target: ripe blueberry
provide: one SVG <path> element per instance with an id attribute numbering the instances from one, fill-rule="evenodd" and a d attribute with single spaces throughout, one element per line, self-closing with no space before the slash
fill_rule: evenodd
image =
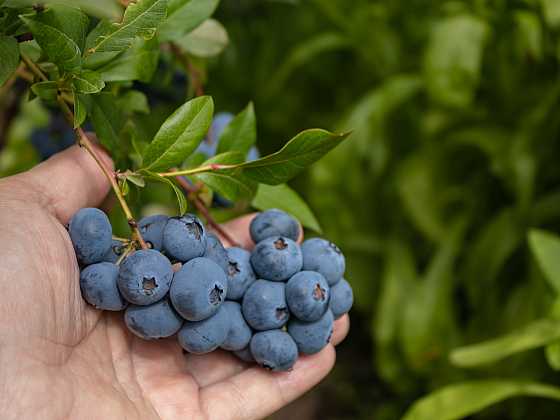
<path id="1" fill-rule="evenodd" d="M 333 243 L 321 238 L 313 238 L 307 240 L 302 244 L 303 264 L 303 270 L 316 271 L 322 274 L 331 286 L 337 283 L 343 276 L 345 269 L 345 260 L 344 256 L 338 247 Z"/>
<path id="2" fill-rule="evenodd" d="M 298 357 L 298 350 L 296 344 L 289 334 L 281 330 L 270 330 L 257 333 L 253 336 L 250 345 L 251 353 L 258 364 L 272 371 L 287 371 L 291 369 L 295 363 Z"/>
<path id="3" fill-rule="evenodd" d="M 228 258 L 227 265 L 228 288 L 227 299 L 234 300 L 240 300 L 249 286 L 256 280 L 256 277 L 250 262 L 251 254 L 250 252 L 241 248 L 233 247 L 227 249 L 227 254 Z"/>
<path id="4" fill-rule="evenodd" d="M 252 238 L 255 243 L 258 243 L 267 238 L 277 236 L 281 236 L 286 237 L 296 242 L 300 233 L 300 226 L 297 220 L 285 212 L 277 209 L 270 209 L 259 214 L 253 219 L 250 225 L 250 233 Z"/>
<path id="5" fill-rule="evenodd" d="M 325 312 L 328 308 L 330 292 L 328 284 L 324 277 L 319 273 L 311 271 L 301 271 L 290 278 L 286 285 L 286 298 L 289 309 L 293 315 L 302 321 L 310 322 L 318 320 Z"/>
<path id="6" fill-rule="evenodd" d="M 73 244 L 78 259 L 84 264 L 91 264 L 102 261 L 104 257 L 111 247 L 112 239 L 112 228 L 108 218 L 101 210 L 94 208 L 83 208 L 76 213 L 69 222 L 69 234 Z"/>
<path id="7" fill-rule="evenodd" d="M 326 346 L 330 340 L 333 330 L 333 324 L 334 320 L 332 311 L 328 310 L 319 320 L 312 322 L 304 322 L 294 318 L 288 323 L 288 332 L 296 343 L 299 351 L 304 354 L 314 354 L 318 352 Z"/>
<path id="8" fill-rule="evenodd" d="M 170 297 L 173 305 L 178 312 L 186 319 L 190 321 L 199 321 L 207 318 L 215 314 L 225 299 L 227 292 L 227 278 L 221 267 L 211 260 L 206 258 L 201 257 L 191 260 L 183 265 L 179 271 L 175 273 L 170 292 Z"/>
<path id="9" fill-rule="evenodd" d="M 215 234 L 211 233 L 207 233 L 207 243 L 205 252 L 204 257 L 209 259 L 213 261 L 219 265 L 227 275 L 228 265 L 228 257 L 227 252 L 223 245 L 219 239 Z"/>
<path id="10" fill-rule="evenodd" d="M 257 330 L 267 330 L 280 328 L 285 325 L 289 318 L 289 312 L 286 301 L 285 294 L 285 284 L 283 283 L 264 280 L 257 280 L 248 288 L 243 298 L 242 307 L 243 314 L 248 324 L 253 328 Z"/>
<path id="11" fill-rule="evenodd" d="M 263 240 L 257 244 L 251 256 L 251 263 L 256 274 L 261 278 L 276 281 L 283 281 L 288 279 L 297 272 L 301 270 L 303 262 L 302 255 L 299 245 L 292 240 L 288 238 L 280 236 L 274 236 Z"/>
<path id="12" fill-rule="evenodd" d="M 80 286 L 83 298 L 90 304 L 98 309 L 114 311 L 119 311 L 124 309 L 127 304 L 123 299 L 119 292 L 117 285 L 117 281 L 119 273 L 119 267 L 113 263 L 105 262 L 101 262 L 89 266 L 83 269 L 80 274 Z"/>
<path id="13" fill-rule="evenodd" d="M 181 327 L 183 323 L 183 319 L 178 315 L 172 307 L 168 299 L 165 298 L 151 305 L 143 306 L 131 305 L 126 309 L 124 317 L 125 323 L 130 331 L 139 337 L 148 340 L 163 338 L 171 336 L 177 332 Z"/>
<path id="14" fill-rule="evenodd" d="M 142 218 L 138 223 L 139 230 L 143 237 L 145 241 L 151 244 L 152 249 L 162 250 L 163 236 L 163 231 L 168 221 L 169 217 L 165 215 L 153 215 Z"/>
<path id="15" fill-rule="evenodd" d="M 329 307 L 332 312 L 335 319 L 340 318 L 343 314 L 347 313 L 351 309 L 353 302 L 353 291 L 349 283 L 344 279 L 342 279 L 331 288 L 331 294 L 330 298 Z"/>
<path id="16" fill-rule="evenodd" d="M 125 299 L 131 303 L 138 305 L 149 305 L 163 298 L 169 290 L 173 276 L 173 271 L 170 261 L 162 254 L 155 250 L 139 250 L 126 257 L 120 265 L 120 269 L 118 283 L 119 289 Z"/>
<path id="17" fill-rule="evenodd" d="M 225 340 L 221 345 L 221 348 L 232 351 L 238 351 L 248 346 L 252 336 L 252 332 L 244 318 L 241 311 L 241 307 L 239 303 L 230 301 L 227 301 L 222 305 L 227 313 L 230 324 L 230 329 Z"/>
<path id="18" fill-rule="evenodd" d="M 185 262 L 197 257 L 201 257 L 206 252 L 206 231 L 201 221 L 195 215 L 187 214 L 181 217 L 170 218 L 165 227 L 163 233 L 163 248 L 168 255 L 173 258 L 182 262 Z"/>
<path id="19" fill-rule="evenodd" d="M 178 339 L 182 348 L 191 353 L 198 354 L 202 354 L 210 352 L 218 348 L 226 340 L 230 327 L 230 322 L 227 311 L 222 305 L 215 314 L 210 317 L 200 321 L 192 322 L 186 321 L 178 334 Z"/>

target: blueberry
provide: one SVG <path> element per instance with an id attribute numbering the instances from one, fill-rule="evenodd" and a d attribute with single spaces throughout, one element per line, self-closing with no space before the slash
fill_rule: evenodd
<path id="1" fill-rule="evenodd" d="M 256 362 L 250 350 L 250 346 L 248 346 L 243 349 L 238 351 L 234 351 L 235 357 L 236 356 L 243 361 L 247 362 L 248 363 L 252 363 Z"/>
<path id="2" fill-rule="evenodd" d="M 111 247 L 112 239 L 112 228 L 108 218 L 105 213 L 98 209 L 94 208 L 83 208 L 76 213 L 69 222 L 69 234 L 73 244 L 77 257 L 82 263 L 87 265 L 102 261 L 104 257 Z"/>
<path id="3" fill-rule="evenodd" d="M 248 288 L 243 299 L 242 306 L 242 311 L 246 320 L 251 327 L 257 330 L 267 330 L 280 328 L 285 325 L 289 318 L 289 312 L 285 297 L 285 284 L 281 283 L 264 280 L 257 280 Z"/>
<path id="4" fill-rule="evenodd" d="M 344 279 L 342 279 L 332 287 L 330 293 L 331 294 L 329 303 L 329 307 L 335 319 L 339 318 L 350 310 L 353 304 L 353 291 L 349 283 Z"/>
<path id="5" fill-rule="evenodd" d="M 226 340 L 230 327 L 230 322 L 227 311 L 222 305 L 214 315 L 201 321 L 191 322 L 187 321 L 178 333 L 178 339 L 182 348 L 191 353 L 198 354 L 202 354 L 210 352 L 218 348 Z"/>
<path id="6" fill-rule="evenodd" d="M 287 371 L 291 369 L 295 363 L 298 357 L 298 350 L 296 344 L 289 334 L 281 330 L 271 330 L 257 333 L 251 339 L 250 347 L 251 353 L 257 363 L 270 370 L 275 371 Z"/>
<path id="7" fill-rule="evenodd" d="M 101 262 L 89 266 L 82 270 L 80 274 L 80 286 L 83 298 L 90 304 L 98 309 L 114 311 L 119 311 L 124 309 L 127 304 L 123 299 L 119 292 L 117 285 L 117 281 L 119 273 L 119 267 L 113 263 L 105 262 Z"/>
<path id="8" fill-rule="evenodd" d="M 152 249 L 162 250 L 163 235 L 163 231 L 168 221 L 169 217 L 165 215 L 153 215 L 142 218 L 138 223 L 139 230 L 143 237 L 145 241 L 151 244 Z"/>
<path id="9" fill-rule="evenodd" d="M 163 234 L 163 248 L 169 256 L 183 262 L 189 261 L 194 258 L 203 256 L 206 250 L 206 231 L 201 221 L 195 215 L 187 214 L 181 217 L 170 218 L 165 226 Z"/>
<path id="10" fill-rule="evenodd" d="M 243 317 L 240 304 L 236 302 L 227 301 L 222 305 L 227 313 L 230 325 L 230 329 L 225 340 L 221 345 L 221 348 L 232 351 L 238 351 L 248 346 L 252 336 L 252 331 Z"/>
<path id="11" fill-rule="evenodd" d="M 207 233 L 207 241 L 206 250 L 203 257 L 210 259 L 219 265 L 224 271 L 227 275 L 228 265 L 228 255 L 226 250 L 223 245 L 219 239 L 215 234 L 211 233 Z"/>
<path id="12" fill-rule="evenodd" d="M 250 252 L 241 248 L 233 247 L 227 249 L 228 263 L 227 273 L 228 281 L 228 288 L 227 299 L 234 300 L 240 300 L 249 286 L 256 280 L 256 277 L 250 262 L 251 254 Z"/>
<path id="13" fill-rule="evenodd" d="M 256 148 L 258 147 L 253 146 L 249 151 L 246 157 L 246 161 L 249 162 L 254 161 L 260 158 L 260 154 L 258 149 Z"/>
<path id="14" fill-rule="evenodd" d="M 283 281 L 288 279 L 297 272 L 301 270 L 303 261 L 302 254 L 299 245 L 289 238 L 279 236 L 276 236 L 265 239 L 257 244 L 251 256 L 251 263 L 256 274 L 261 278 L 276 281 Z"/>
<path id="15" fill-rule="evenodd" d="M 196 153 L 200 153 L 207 157 L 207 158 L 212 157 L 215 155 L 217 147 L 217 143 L 211 143 L 206 139 L 204 139 L 199 145 L 196 150 Z"/>
<path id="16" fill-rule="evenodd" d="M 309 322 L 318 320 L 325 312 L 328 308 L 330 293 L 329 287 L 327 281 L 321 274 L 311 271 L 301 271 L 290 278 L 286 285 L 286 298 L 289 309 L 292 314 L 300 320 Z"/>
<path id="17" fill-rule="evenodd" d="M 304 354 L 314 354 L 318 352 L 326 346 L 330 340 L 333 330 L 333 324 L 334 320 L 332 311 L 328 310 L 319 320 L 312 322 L 304 322 L 294 318 L 288 324 L 288 332 L 296 343 L 299 351 Z"/>
<path id="18" fill-rule="evenodd" d="M 169 337 L 177 332 L 183 324 L 183 320 L 175 311 L 172 307 L 168 299 L 165 298 L 157 302 L 147 306 L 141 306 L 133 305 L 129 306 L 125 312 L 124 319 L 129 330 L 139 337 L 148 340 Z"/>
<path id="19" fill-rule="evenodd" d="M 211 260 L 203 257 L 192 260 L 183 265 L 181 269 L 175 273 L 170 292 L 171 301 L 176 310 L 186 319 L 190 321 L 199 321 L 207 318 L 216 313 L 225 299 L 227 292 L 227 278 L 221 267 Z"/>
<path id="20" fill-rule="evenodd" d="M 276 209 L 270 209 L 259 214 L 253 219 L 250 225 L 250 233 L 252 238 L 255 243 L 258 243 L 267 238 L 277 236 L 281 236 L 289 238 L 294 241 L 297 241 L 300 233 L 300 226 L 297 220 L 283 211 Z"/>
<path id="21" fill-rule="evenodd" d="M 113 238 L 112 243 L 110 248 L 103 258 L 103 261 L 107 262 L 116 263 L 122 255 L 126 247 L 126 244 L 120 241 L 114 239 Z"/>
<path id="22" fill-rule="evenodd" d="M 345 260 L 344 256 L 338 247 L 333 243 L 321 238 L 314 238 L 305 241 L 301 246 L 303 257 L 303 270 L 316 271 L 322 274 L 326 279 L 330 286 L 335 285 L 342 277 L 345 270 Z"/>
<path id="23" fill-rule="evenodd" d="M 169 290 L 173 276 L 173 270 L 170 262 L 164 255 L 157 251 L 149 250 L 139 250 L 126 257 L 120 265 L 120 269 L 118 283 L 119 289 L 125 299 L 131 303 L 138 305 L 149 305 L 163 298 Z"/>
<path id="24" fill-rule="evenodd" d="M 215 114 L 207 136 L 208 143 L 212 144 L 217 145 L 220 137 L 226 127 L 231 121 L 234 117 L 234 115 L 228 112 L 219 112 Z"/>

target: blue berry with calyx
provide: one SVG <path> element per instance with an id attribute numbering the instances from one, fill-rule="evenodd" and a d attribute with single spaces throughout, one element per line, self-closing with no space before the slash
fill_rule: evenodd
<path id="1" fill-rule="evenodd" d="M 117 263 L 117 262 L 123 254 L 126 248 L 127 244 L 119 240 L 113 239 L 112 243 L 110 248 L 103 258 L 103 261 L 106 262 Z"/>
<path id="2" fill-rule="evenodd" d="M 126 257 L 120 265 L 120 269 L 118 281 L 119 290 L 125 299 L 131 303 L 138 305 L 148 305 L 156 302 L 164 297 L 169 290 L 173 277 L 173 272 L 171 263 L 164 255 L 157 251 L 148 249 L 149 250 L 139 250 Z"/>
<path id="3" fill-rule="evenodd" d="M 227 251 L 224 247 L 220 240 L 215 234 L 211 233 L 207 233 L 207 239 L 206 250 L 203 256 L 213 261 L 219 265 L 224 271 L 227 275 L 228 267 L 228 255 Z"/>
<path id="4" fill-rule="evenodd" d="M 257 215 L 252 221 L 250 225 L 250 233 L 252 238 L 255 243 L 258 243 L 265 239 L 277 236 L 286 237 L 296 242 L 300 235 L 300 225 L 297 220 L 282 210 L 274 209 L 269 209 Z"/>
<path id="5" fill-rule="evenodd" d="M 345 270 L 345 258 L 340 249 L 333 243 L 324 239 L 318 238 L 313 238 L 304 241 L 301 248 L 303 256 L 303 270 L 316 271 L 322 274 L 331 286 L 337 283 L 343 277 Z"/>
<path id="6" fill-rule="evenodd" d="M 288 371 L 293 367 L 298 357 L 298 350 L 296 344 L 289 334 L 281 330 L 271 330 L 256 333 L 251 340 L 250 347 L 251 353 L 257 363 L 267 369 L 273 371 Z"/>
<path id="7" fill-rule="evenodd" d="M 274 236 L 263 240 L 258 243 L 252 253 L 251 258 L 251 263 L 255 272 L 259 278 L 275 281 L 283 281 L 287 280 L 293 275 L 302 269 L 303 261 L 302 253 L 298 244 L 292 240 L 288 238 L 280 236 Z"/>
<path id="8" fill-rule="evenodd" d="M 174 308 L 178 311 L 181 316 L 190 321 L 199 321 L 207 318 L 215 314 L 226 298 L 227 292 L 227 278 L 222 268 L 213 261 L 207 258 L 200 257 L 189 261 L 183 265 L 179 271 L 175 273 L 172 285 L 170 291 L 170 297 Z"/>
<path id="9" fill-rule="evenodd" d="M 325 278 L 319 273 L 311 271 L 301 271 L 292 276 L 286 285 L 286 300 L 291 314 L 300 320 L 309 322 L 318 320 L 325 312 L 328 308 L 329 303 L 330 291 L 328 284 Z"/>
<path id="10" fill-rule="evenodd" d="M 183 324 L 183 320 L 176 312 L 171 305 L 168 299 L 165 298 L 157 302 L 146 306 L 130 305 L 126 310 L 124 316 L 125 323 L 129 330 L 137 336 L 143 339 L 151 340 L 169 337 L 175 334 L 180 329 Z"/>
<path id="11" fill-rule="evenodd" d="M 353 292 L 352 288 L 348 282 L 344 279 L 342 279 L 331 288 L 331 294 L 329 303 L 329 307 L 332 312 L 335 319 L 339 318 L 346 313 L 349 312 L 353 304 Z"/>
<path id="12" fill-rule="evenodd" d="M 288 332 L 297 345 L 299 352 L 305 354 L 315 354 L 324 348 L 330 341 L 333 331 L 334 318 L 331 311 L 327 310 L 321 318 L 313 322 L 307 322 L 301 321 L 295 318 L 291 319 L 288 325 Z"/>
<path id="13" fill-rule="evenodd" d="M 138 227 L 143 238 L 150 245 L 152 249 L 162 250 L 163 242 L 163 232 L 169 218 L 168 216 L 159 214 L 160 215 L 153 215 L 142 218 L 138 223 Z"/>
<path id="14" fill-rule="evenodd" d="M 256 280 L 256 276 L 254 272 L 250 261 L 251 253 L 244 249 L 236 247 L 227 248 L 227 268 L 228 286 L 227 299 L 234 300 L 240 300 L 243 296 L 250 285 Z"/>
<path id="15" fill-rule="evenodd" d="M 239 351 L 248 346 L 252 336 L 252 331 L 242 315 L 241 305 L 239 303 L 231 301 L 227 301 L 222 305 L 225 310 L 229 319 L 230 327 L 228 334 L 225 340 L 221 345 L 221 348 L 231 351 Z"/>
<path id="16" fill-rule="evenodd" d="M 206 231 L 202 222 L 195 216 L 190 213 L 180 217 L 173 217 L 168 220 L 163 232 L 163 250 L 171 257 L 182 262 L 186 262 L 194 258 L 203 256 L 206 250 Z"/>
<path id="17" fill-rule="evenodd" d="M 212 351 L 218 348 L 226 340 L 230 327 L 230 322 L 227 311 L 222 305 L 215 314 L 210 317 L 203 320 L 194 322 L 186 321 L 178 333 L 178 341 L 182 348 L 188 352 L 195 354 L 204 354 Z"/>
<path id="18" fill-rule="evenodd" d="M 100 210 L 95 208 L 83 208 L 76 213 L 69 222 L 69 234 L 79 261 L 83 264 L 89 265 L 94 263 L 101 262 L 111 246 L 112 242 L 112 227 L 106 214 Z"/>
<path id="19" fill-rule="evenodd" d="M 119 267 L 113 263 L 105 262 L 101 262 L 89 266 L 83 269 L 80 274 L 80 287 L 82 296 L 86 301 L 97 309 L 113 311 L 119 311 L 124 309 L 128 304 L 122 297 L 118 290 L 117 281 L 119 273 Z"/>
<path id="20" fill-rule="evenodd" d="M 290 314 L 288 308 L 285 295 L 285 284 L 280 282 L 276 282 L 265 280 L 256 280 L 247 290 L 243 298 L 242 307 L 243 316 L 249 325 L 256 330 L 267 330 L 281 328 L 287 323 Z"/>

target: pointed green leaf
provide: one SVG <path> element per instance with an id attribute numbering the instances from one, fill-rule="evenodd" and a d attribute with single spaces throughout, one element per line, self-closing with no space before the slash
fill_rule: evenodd
<path id="1" fill-rule="evenodd" d="M 124 93 L 117 98 L 118 106 L 122 109 L 126 109 L 127 113 L 131 113 L 135 112 L 147 114 L 150 112 L 150 109 L 146 95 L 142 92 L 134 90 L 131 90 Z"/>
<path id="2" fill-rule="evenodd" d="M 226 126 L 220 137 L 217 149 L 217 153 L 221 153 L 231 151 L 237 151 L 245 157 L 256 141 L 256 122 L 253 104 L 249 103 L 245 109 L 240 113 Z"/>
<path id="3" fill-rule="evenodd" d="M 240 174 L 235 174 L 228 171 L 215 171 L 198 174 L 194 177 L 201 181 L 209 187 L 227 199 L 234 201 L 240 198 L 245 198 L 252 197 L 256 190 L 257 185 L 254 181 Z M 212 164 L 223 164 L 227 165 L 241 163 L 244 159 L 244 155 L 238 152 L 227 152 L 215 156 L 205 161 L 201 166 L 206 166 Z"/>
<path id="4" fill-rule="evenodd" d="M 247 162 L 237 167 L 247 176 L 258 182 L 273 185 L 278 185 L 286 182 L 298 174 L 306 167 L 315 162 L 339 144 L 348 137 L 349 133 L 339 134 L 331 133 L 325 130 L 319 129 L 310 129 L 300 133 L 289 141 L 282 149 L 275 153 L 251 162 Z"/>
<path id="5" fill-rule="evenodd" d="M 115 81 L 128 81 L 137 80 L 149 83 L 157 67 L 160 51 L 157 36 L 152 39 L 147 41 L 142 39 L 136 39 L 130 48 L 106 64 L 97 69 L 104 81 L 108 82 Z"/>
<path id="6" fill-rule="evenodd" d="M 122 114 L 116 105 L 116 100 L 114 95 L 110 93 L 101 93 L 96 95 L 92 95 L 92 108 L 90 117 L 96 133 L 101 142 L 113 155 L 118 161 L 124 157 L 123 146 L 120 137 L 120 130 L 123 128 L 124 122 Z"/>
<path id="7" fill-rule="evenodd" d="M 548 282 L 554 288 L 557 293 L 560 293 L 560 237 L 555 234 L 541 230 L 533 229 L 529 234 L 529 243 L 531 250 Z"/>
<path id="8" fill-rule="evenodd" d="M 127 173 L 129 174 L 125 174 L 126 179 L 137 186 L 141 187 L 145 187 L 145 180 L 143 176 L 139 174 L 133 173 Z"/>
<path id="9" fill-rule="evenodd" d="M 102 80 L 101 75 L 97 72 L 89 70 L 85 70 L 80 73 L 72 75 L 72 83 L 76 92 L 84 94 L 92 94 L 100 92 L 105 86 L 105 82 Z"/>
<path id="10" fill-rule="evenodd" d="M 207 132 L 211 123 L 214 105 L 211 97 L 207 96 L 202 96 L 189 101 L 176 110 L 162 125 L 145 152 L 143 160 L 146 169 L 153 171 L 158 170 L 165 170 L 181 164 L 196 148 Z"/>
<path id="11" fill-rule="evenodd" d="M 74 8 L 78 8 L 90 15 L 102 18 L 107 18 L 115 20 L 120 17 L 122 10 L 118 3 L 114 0 L 49 0 L 48 5 L 65 5 Z M 36 0 L 5 0 L 2 5 L 5 7 L 21 8 L 34 6 L 39 2 Z"/>
<path id="12" fill-rule="evenodd" d="M 186 52 L 197 57 L 207 58 L 216 56 L 219 54 L 225 49 L 229 42 L 227 31 L 219 22 L 213 19 L 208 19 L 191 32 L 176 41 L 177 44 Z"/>
<path id="13" fill-rule="evenodd" d="M 179 210 L 179 214 L 182 215 L 186 212 L 188 208 L 187 201 L 185 197 L 184 193 L 171 179 L 162 177 L 155 173 L 149 171 L 145 171 L 144 176 L 147 179 L 158 182 L 166 184 L 172 188 L 176 196 L 178 204 Z"/>
<path id="14" fill-rule="evenodd" d="M 474 414 L 491 405 L 512 397 L 523 396 L 539 397 L 560 400 L 560 388 L 544 384 L 530 382 L 509 380 L 478 380 L 450 385 L 440 389 L 414 403 L 401 420 L 459 420 Z"/>
<path id="15" fill-rule="evenodd" d="M 38 82 L 32 85 L 31 88 L 32 92 L 40 98 L 44 100 L 52 101 L 56 100 L 58 92 L 58 83 L 54 81 L 45 81 L 41 82 Z"/>
<path id="16" fill-rule="evenodd" d="M 81 126 L 85 120 L 87 116 L 87 109 L 86 104 L 82 95 L 74 93 L 74 120 L 73 124 L 74 128 Z"/>
<path id="17" fill-rule="evenodd" d="M 298 193 L 285 184 L 273 186 L 264 184 L 260 184 L 258 188 L 257 193 L 252 202 L 252 206 L 262 211 L 275 208 L 285 211 L 291 214 L 300 221 L 303 226 L 313 230 L 318 233 L 322 233 L 321 227 L 315 216 L 307 204 Z"/>
<path id="18" fill-rule="evenodd" d="M 20 54 L 17 40 L 13 37 L 5 36 L 0 34 L 0 57 L 3 57 L 0 61 L 0 86 L 4 84 L 12 75 L 16 70 L 19 64 L 19 60 Z"/>
<path id="19" fill-rule="evenodd" d="M 97 38 L 93 46 L 88 50 L 88 54 L 99 52 L 122 51 L 130 47 L 137 36 L 141 37 L 145 39 L 150 39 L 154 36 L 159 25 L 165 19 L 167 4 L 167 0 L 141 0 L 129 4 L 124 14 L 122 22 L 107 26 L 105 32 Z"/>
<path id="20" fill-rule="evenodd" d="M 513 332 L 503 336 L 477 344 L 456 349 L 451 352 L 450 357 L 451 362 L 457 366 L 466 367 L 473 367 L 496 362 L 517 353 L 541 347 L 560 339 L 560 321 L 553 319 L 545 318 L 533 322 Z"/>
<path id="21" fill-rule="evenodd" d="M 168 16 L 159 29 L 159 33 L 161 41 L 175 41 L 179 39 L 184 35 L 190 32 L 213 14 L 220 0 L 171 0 L 169 4 Z"/>

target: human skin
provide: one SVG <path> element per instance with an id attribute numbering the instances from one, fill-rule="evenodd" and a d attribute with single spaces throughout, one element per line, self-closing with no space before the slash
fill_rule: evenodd
<path id="1" fill-rule="evenodd" d="M 314 356 L 301 356 L 291 372 L 272 373 L 253 365 L 246 364 L 227 352 L 217 351 L 204 356 L 184 355 L 174 337 L 155 342 L 142 341 L 126 330 L 120 313 L 101 312 L 87 305 L 80 296 L 79 271 L 74 252 L 65 225 L 79 208 L 100 206 L 109 191 L 109 185 L 87 151 L 74 146 L 27 172 L 0 180 L 0 352 L 0 411 L 4 420 L 35 418 L 44 420 L 53 419 L 256 419 L 265 417 L 300 396 L 324 378 L 332 368 L 335 360 L 335 345 L 342 341 L 350 327 L 348 317 L 344 316 L 336 321 L 331 344 Z M 223 225 L 242 246 L 252 248 L 248 227 L 252 216 L 248 215 Z M 111 165 L 110 159 L 98 148 L 106 164 Z"/>

